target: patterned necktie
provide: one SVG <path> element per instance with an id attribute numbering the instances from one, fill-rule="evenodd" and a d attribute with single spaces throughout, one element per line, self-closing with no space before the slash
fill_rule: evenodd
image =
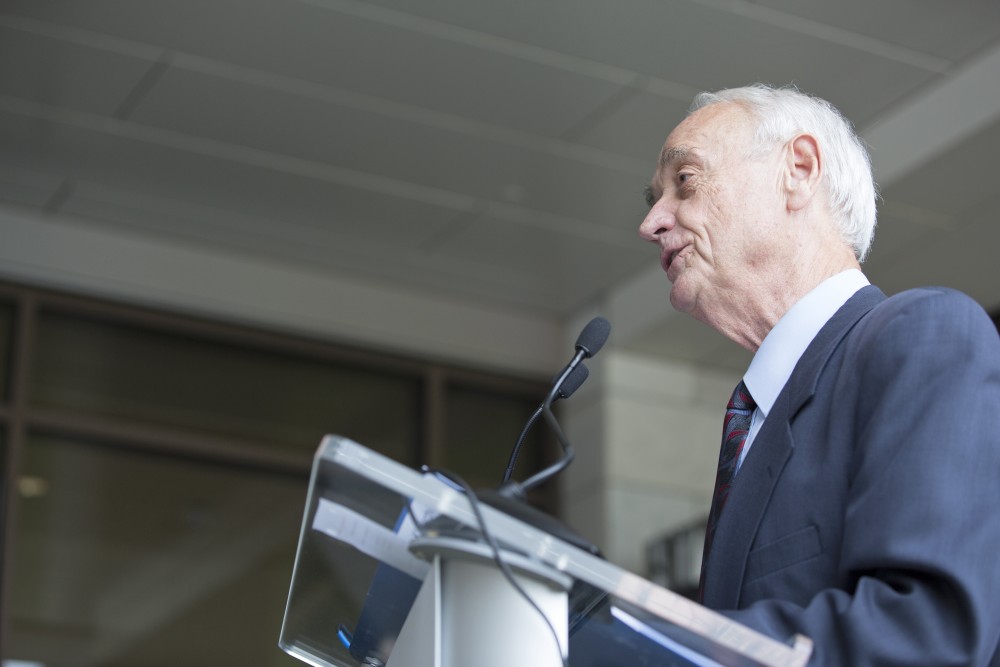
<path id="1" fill-rule="evenodd" d="M 730 488 L 737 471 L 738 462 L 746 441 L 756 404 L 742 379 L 734 391 L 727 406 L 716 483 L 706 531 L 699 589 L 699 600 L 703 599 L 704 579 L 705 569 L 718 521 L 729 494 Z"/>

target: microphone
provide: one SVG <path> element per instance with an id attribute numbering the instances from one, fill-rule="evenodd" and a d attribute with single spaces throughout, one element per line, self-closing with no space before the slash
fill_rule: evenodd
<path id="1" fill-rule="evenodd" d="M 560 387 L 556 399 L 562 399 L 569 398 L 586 380 L 589 376 L 589 369 L 581 362 L 567 377 Z"/>
<path id="2" fill-rule="evenodd" d="M 595 317 L 583 328 L 575 343 L 576 354 L 557 377 L 544 401 L 528 421 L 512 453 L 512 457 L 504 477 L 504 483 L 510 485 L 509 478 L 520 446 L 527 431 L 537 418 L 540 413 L 555 433 L 562 449 L 562 457 L 554 464 L 532 476 L 522 483 L 506 487 L 501 491 L 523 497 L 525 493 L 562 471 L 572 462 L 574 455 L 572 448 L 551 410 L 551 405 L 559 398 L 568 398 L 586 379 L 589 373 L 582 361 L 597 354 L 609 337 L 611 325 L 604 317 Z"/>
<path id="3" fill-rule="evenodd" d="M 582 352 L 585 358 L 590 358 L 596 355 L 606 342 L 610 334 L 611 325 L 604 317 L 595 317 L 585 326 L 576 340 L 575 347 L 578 352 Z"/>

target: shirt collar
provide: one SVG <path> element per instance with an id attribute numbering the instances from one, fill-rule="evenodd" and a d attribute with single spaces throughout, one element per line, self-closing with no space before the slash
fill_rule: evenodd
<path id="1" fill-rule="evenodd" d="M 743 379 L 763 416 L 767 416 L 801 356 L 819 331 L 844 303 L 860 289 L 870 284 L 862 272 L 855 268 L 832 276 L 821 283 L 794 304 L 767 335 L 754 356 Z"/>

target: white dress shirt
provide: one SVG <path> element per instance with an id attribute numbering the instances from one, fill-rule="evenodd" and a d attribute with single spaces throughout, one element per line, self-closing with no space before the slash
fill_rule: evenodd
<path id="1" fill-rule="evenodd" d="M 768 334 L 754 356 L 743 380 L 757 405 L 753 414 L 749 432 L 737 466 L 737 471 L 745 459 L 759 430 L 803 353 L 820 330 L 844 303 L 860 289 L 870 284 L 862 272 L 855 268 L 829 277 L 795 303 Z"/>

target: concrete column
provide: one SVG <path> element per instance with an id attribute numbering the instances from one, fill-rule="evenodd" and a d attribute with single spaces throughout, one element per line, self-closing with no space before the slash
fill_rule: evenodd
<path id="1" fill-rule="evenodd" d="M 714 482 L 725 404 L 738 378 L 737 374 L 608 348 L 588 363 L 592 374 L 583 389 L 563 406 L 564 426 L 578 457 L 563 479 L 563 510 L 567 523 L 600 546 L 610 561 L 631 571 L 645 575 L 644 549 L 648 540 L 707 517 Z"/>

